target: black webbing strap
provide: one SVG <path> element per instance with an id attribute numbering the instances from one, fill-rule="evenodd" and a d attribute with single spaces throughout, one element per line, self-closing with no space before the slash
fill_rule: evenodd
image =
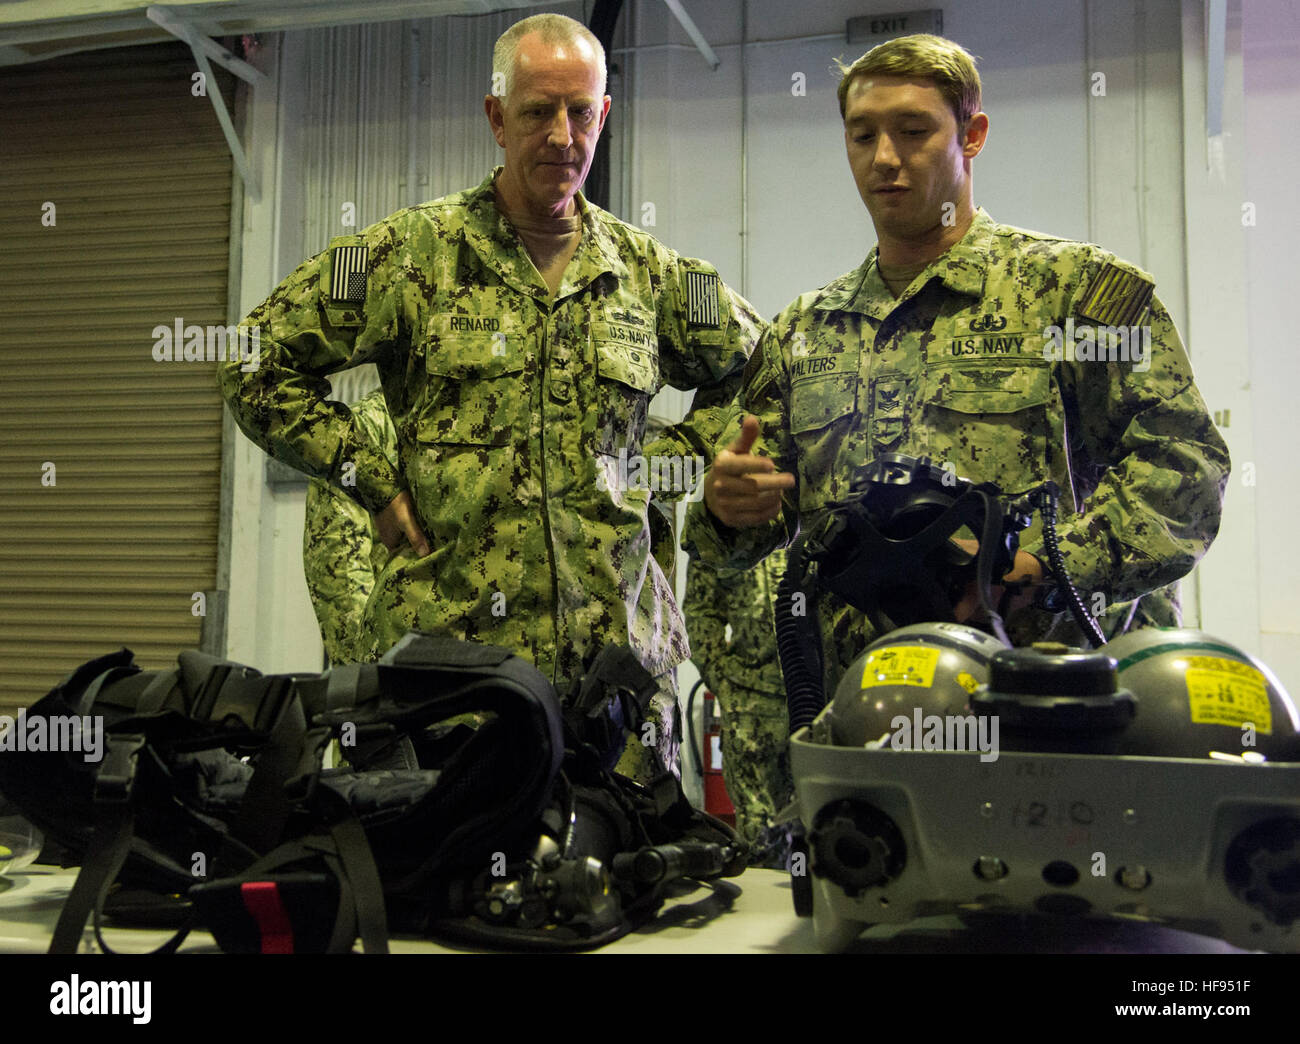
<path id="1" fill-rule="evenodd" d="M 197 914 L 191 911 L 182 927 L 166 942 L 146 954 L 149 955 L 166 955 L 176 952 L 197 923 Z M 96 939 L 103 953 L 113 955 L 119 952 L 112 949 L 103 938 L 101 920 L 107 889 L 100 896 L 94 907 L 93 925 Z"/>
<path id="2" fill-rule="evenodd" d="M 331 841 L 322 836 L 293 839 L 255 860 L 239 874 L 198 885 L 189 893 L 199 915 L 225 952 L 246 952 L 247 937 L 231 926 L 232 910 L 242 912 L 235 919 L 252 918 L 260 953 L 316 952 L 302 950 L 298 930 L 305 924 L 304 917 L 315 918 L 322 914 L 317 905 L 322 892 L 313 882 L 302 882 L 303 874 L 284 868 L 317 859 L 323 860 L 337 883 L 343 885 Z M 351 899 L 340 886 L 331 921 L 331 937 L 325 952 L 347 952 L 355 935 Z M 266 899 L 270 900 L 251 904 L 250 893 Z M 344 935 L 343 949 L 336 948 Z M 296 877 L 298 888 L 290 886 Z M 309 872 L 307 878 L 320 876 Z"/>
<path id="3" fill-rule="evenodd" d="M 133 665 L 113 667 L 94 678 L 82 693 L 75 704 L 75 713 L 79 716 L 86 716 L 90 711 L 102 688 L 108 684 L 139 673 L 139 668 Z"/>
<path id="4" fill-rule="evenodd" d="M 378 668 L 372 664 L 349 664 L 332 667 L 326 677 L 326 689 L 322 700 L 315 689 L 309 691 L 315 699 L 307 706 L 312 715 L 329 714 L 357 708 L 378 700 L 380 693 Z"/>
<path id="5" fill-rule="evenodd" d="M 142 715 L 155 713 L 161 710 L 167 697 L 180 680 L 180 668 L 173 668 L 158 673 L 149 683 L 139 697 L 137 702 L 136 713 Z"/>
<path id="6" fill-rule="evenodd" d="M 381 881 L 362 827 L 343 799 L 334 794 L 344 818 L 329 825 L 329 837 L 318 834 L 286 842 L 257 860 L 243 871 L 223 883 L 227 886 L 262 881 L 274 884 L 278 881 L 276 871 L 316 858 L 322 859 L 338 884 L 338 899 L 326 953 L 348 953 L 359 933 L 365 953 L 388 953 L 387 922 Z"/>
<path id="7" fill-rule="evenodd" d="M 102 951 L 107 954 L 116 953 L 103 938 L 101 920 L 106 898 L 129 854 L 134 832 L 134 813 L 128 803 L 105 813 L 96 829 L 96 839 L 60 915 L 48 952 L 52 954 L 76 954 L 88 919 L 93 913 L 93 926 L 96 939 Z M 194 919 L 192 914 L 187 923 L 166 942 L 149 953 L 154 954 L 170 954 L 178 949 L 193 927 Z"/>
<path id="8" fill-rule="evenodd" d="M 128 801 L 104 807 L 82 866 L 72 890 L 60 913 L 48 954 L 76 954 L 87 920 L 93 910 L 100 907 L 127 858 L 134 830 L 134 813 Z"/>
<path id="9" fill-rule="evenodd" d="M 360 935 L 365 953 L 388 953 L 388 933 L 384 897 L 382 884 L 369 842 L 359 821 L 349 808 L 348 816 L 331 824 L 330 832 L 335 842 L 342 869 L 341 884 L 350 887 L 355 905 L 357 930 Z"/>
<path id="10" fill-rule="evenodd" d="M 347 877 L 342 868 L 341 861 L 322 838 L 308 838 L 287 842 L 250 867 L 239 879 L 246 882 L 261 878 L 274 883 L 276 878 L 269 871 L 320 855 L 338 882 L 338 899 L 334 915 L 332 932 L 325 953 L 349 953 L 356 934 L 356 905 Z"/>
<path id="11" fill-rule="evenodd" d="M 324 753 L 332 737 L 332 730 L 324 725 L 306 730 L 300 742 L 297 766 L 284 785 L 285 794 L 287 798 L 295 803 L 310 800 L 314 797 L 322 770 Z"/>
<path id="12" fill-rule="evenodd" d="M 1000 611 L 991 604 L 991 587 L 999 578 L 994 575 L 994 563 L 998 555 L 998 544 L 1002 536 L 1003 514 L 1000 502 L 986 491 L 976 487 L 969 492 L 968 496 L 977 496 L 983 509 L 983 522 L 976 564 L 976 579 L 978 601 L 996 636 L 1006 645 L 1011 646 Z"/>
<path id="13" fill-rule="evenodd" d="M 303 744 L 307 731 L 305 716 L 297 695 L 291 694 L 286 699 L 267 741 L 257 755 L 254 772 L 248 784 L 239 812 L 230 828 L 229 837 L 259 852 L 268 851 L 279 842 L 295 803 L 294 797 L 285 791 L 285 783 L 298 773 Z M 227 872 L 240 868 L 245 861 L 241 850 L 231 844 L 228 838 L 218 855 L 218 866 Z"/>
<path id="14" fill-rule="evenodd" d="M 87 920 L 92 910 L 99 910 L 129 853 L 134 832 L 134 813 L 131 800 L 138 757 L 145 744 L 145 736 L 137 734 L 108 735 L 106 754 L 96 773 L 94 799 L 98 820 L 73 889 L 64 905 L 48 953 L 76 953 Z"/>
<path id="15" fill-rule="evenodd" d="M 357 934 L 357 917 L 355 896 L 339 858 L 329 856 L 325 861 L 339 883 L 339 899 L 333 928 L 326 952 L 332 954 L 351 952 L 352 946 Z"/>

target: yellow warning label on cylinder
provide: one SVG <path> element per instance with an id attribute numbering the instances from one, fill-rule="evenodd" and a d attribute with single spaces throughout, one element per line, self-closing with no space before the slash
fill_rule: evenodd
<path id="1" fill-rule="evenodd" d="M 931 688 L 940 653 L 940 649 L 923 646 L 891 646 L 870 652 L 864 666 L 861 688 L 889 685 L 910 685 Z"/>
<path id="2" fill-rule="evenodd" d="M 974 695 L 979 687 L 979 683 L 976 678 L 967 672 L 963 671 L 957 675 L 957 683 L 969 694 Z"/>
<path id="3" fill-rule="evenodd" d="M 1188 657 L 1188 668 L 1185 675 L 1190 705 L 1191 719 L 1194 723 L 1216 724 L 1237 727 L 1249 724 L 1260 734 L 1271 734 L 1271 711 L 1265 676 L 1255 668 L 1235 660 L 1203 656 Z"/>

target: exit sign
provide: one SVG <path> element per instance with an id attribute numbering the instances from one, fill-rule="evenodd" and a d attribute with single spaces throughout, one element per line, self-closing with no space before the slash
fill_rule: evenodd
<path id="1" fill-rule="evenodd" d="M 847 20 L 847 42 L 851 44 L 858 43 L 878 43 L 890 38 L 917 33 L 926 33 L 942 35 L 943 21 L 941 8 L 888 14 L 869 15 Z"/>

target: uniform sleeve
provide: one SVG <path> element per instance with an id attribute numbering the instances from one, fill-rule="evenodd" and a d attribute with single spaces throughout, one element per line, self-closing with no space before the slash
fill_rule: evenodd
<path id="1" fill-rule="evenodd" d="M 395 427 L 388 411 L 382 391 L 375 391 L 365 396 L 351 407 L 352 416 L 359 438 L 372 447 L 377 447 L 385 460 L 397 469 L 399 459 Z"/>
<path id="2" fill-rule="evenodd" d="M 218 367 L 218 383 L 237 424 L 252 441 L 278 460 L 339 487 L 345 473 L 356 473 L 351 493 L 367 510 L 380 511 L 405 487 L 399 473 L 374 445 L 362 438 L 346 406 L 328 399 L 329 387 L 324 375 L 399 351 L 400 270 L 391 230 L 382 222 L 360 234 L 332 239 L 329 249 L 305 262 L 244 320 L 244 325 L 257 333 L 259 349 L 252 360 L 227 362 Z"/>
<path id="3" fill-rule="evenodd" d="M 709 463 L 738 437 L 745 413 L 757 416 L 760 431 L 752 452 L 773 458 L 778 471 L 796 474 L 796 486 L 785 492 L 782 514 L 762 526 L 735 529 L 723 525 L 701 500 L 688 505 L 684 550 L 716 569 L 748 569 L 756 564 L 775 548 L 788 546 L 799 533 L 798 510 L 799 493 L 796 449 L 790 434 L 789 411 L 789 374 L 780 343 L 790 335 L 791 324 L 781 317 L 763 334 L 743 373 L 741 389 L 718 436 L 706 455 Z"/>
<path id="4" fill-rule="evenodd" d="M 1132 599 L 1184 577 L 1204 554 L 1218 530 L 1230 462 L 1226 446 L 1194 384 L 1191 367 L 1172 319 L 1158 298 L 1153 298 L 1148 319 L 1151 347 L 1115 361 L 1061 361 L 1061 390 L 1065 402 L 1074 481 L 1082 503 L 1078 515 L 1062 518 L 1057 527 L 1063 558 L 1071 578 L 1084 592 L 1101 592 L 1109 604 Z M 1041 536 L 1023 548 L 1048 562 Z M 1080 329 L 1091 325 L 1087 316 L 1075 315 Z M 1131 341 L 1136 344 L 1143 328 L 1134 325 Z"/>
<path id="5" fill-rule="evenodd" d="M 732 405 L 741 385 L 743 371 L 767 325 L 750 304 L 724 283 L 708 262 L 674 256 L 665 273 L 665 286 L 658 318 L 661 373 L 668 384 L 682 390 L 696 389 L 691 409 L 681 423 L 666 427 L 658 439 L 644 450 L 647 456 L 657 454 L 685 458 L 700 458 L 705 466 L 712 461 L 713 449 L 728 421 Z M 673 500 L 684 490 L 664 497 Z"/>
<path id="6" fill-rule="evenodd" d="M 786 553 L 778 549 L 765 558 L 755 569 L 750 584 L 753 594 L 750 600 L 750 627 L 746 635 L 755 681 L 752 688 L 761 689 L 764 680 L 778 693 L 784 693 L 784 682 L 782 678 L 776 627 L 776 611 L 778 590 L 786 569 Z"/>
<path id="7" fill-rule="evenodd" d="M 726 636 L 730 594 L 721 584 L 715 571 L 693 559 L 688 563 L 685 598 L 682 605 L 691 649 L 691 658 L 708 688 L 716 693 L 728 674 L 724 664 L 728 648 Z"/>
<path id="8" fill-rule="evenodd" d="M 353 663 L 361 658 L 358 648 L 364 610 L 375 580 L 372 564 L 374 537 L 370 515 L 340 490 L 317 479 L 310 483 L 307 495 L 303 543 L 303 561 L 305 578 L 324 644 L 332 664 Z"/>

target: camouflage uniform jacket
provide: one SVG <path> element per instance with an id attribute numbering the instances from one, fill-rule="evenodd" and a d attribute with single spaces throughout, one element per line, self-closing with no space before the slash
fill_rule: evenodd
<path id="1" fill-rule="evenodd" d="M 376 579 L 388 561 L 389 552 L 380 539 L 371 514 L 341 490 L 320 479 L 313 479 L 307 491 L 303 540 L 304 575 L 330 664 L 358 663 L 368 654 L 370 643 L 362 631 L 365 606 Z M 375 390 L 351 407 L 352 419 L 367 440 L 380 447 L 386 460 L 397 462 L 396 434 L 381 392 Z"/>
<path id="2" fill-rule="evenodd" d="M 715 694 L 732 687 L 784 699 L 785 688 L 780 668 L 775 626 L 776 592 L 785 568 L 785 552 L 778 549 L 750 570 L 726 570 L 719 572 L 693 558 L 688 564 L 683 608 L 692 651 L 691 658 L 708 686 Z M 728 624 L 732 628 L 729 640 L 725 634 Z"/>
<path id="3" fill-rule="evenodd" d="M 980 209 L 963 239 L 934 261 L 895 300 L 877 270 L 875 247 L 860 268 L 794 301 L 773 323 L 747 368 L 739 405 L 760 419 L 757 449 L 797 477 L 781 516 L 766 526 L 732 532 L 718 525 L 701 502 L 690 507 L 705 523 L 692 525 L 693 552 L 718 565 L 746 565 L 812 528 L 846 495 L 856 468 L 892 450 L 952 465 L 959 476 L 1016 493 L 1051 478 L 1062 488 L 1058 528 L 1065 566 L 1085 597 L 1100 592 L 1106 605 L 1100 621 L 1108 634 L 1128 623 L 1174 626 L 1179 618 L 1172 583 L 1192 569 L 1217 533 L 1229 465 L 1226 446 L 1206 411 L 1177 331 L 1146 275 L 1098 247 L 996 224 Z M 1121 323 L 1150 325 L 1146 363 L 1087 361 L 1086 337 Z M 1067 615 L 1027 607 L 1007 622 L 1017 644 L 1044 637 L 1079 643 L 1082 635 Z M 871 635 L 863 615 L 832 607 L 835 655 L 845 666 Z M 1038 517 L 1020 545 L 1047 563 Z M 735 438 L 741 418 L 734 414 L 718 446 Z"/>
<path id="4" fill-rule="evenodd" d="M 621 481 L 631 457 L 709 458 L 763 326 L 749 305 L 721 283 L 711 265 L 683 257 L 577 196 L 583 235 L 556 294 L 550 293 L 518 237 L 494 204 L 494 171 L 478 188 L 397 212 L 360 233 L 333 239 L 328 250 L 302 264 L 245 322 L 260 327 L 261 363 L 253 373 L 225 363 L 218 373 L 224 395 L 244 433 L 274 456 L 311 475 L 339 484 L 345 465 L 355 464 L 357 501 L 376 512 L 408 488 L 432 553 L 421 559 L 406 545 L 392 556 L 367 605 L 367 629 L 375 636 L 374 656 L 390 647 L 411 627 L 502 645 L 528 657 L 557 684 L 581 673 L 581 661 L 609 642 L 629 644 L 654 674 L 685 660 L 690 651 L 670 583 L 650 555 L 647 483 Z M 326 400 L 323 375 L 368 361 L 376 363 L 398 438 L 398 468 L 361 438 L 346 407 Z M 645 448 L 641 445 L 649 400 L 665 384 L 696 391 L 692 413 Z"/>

